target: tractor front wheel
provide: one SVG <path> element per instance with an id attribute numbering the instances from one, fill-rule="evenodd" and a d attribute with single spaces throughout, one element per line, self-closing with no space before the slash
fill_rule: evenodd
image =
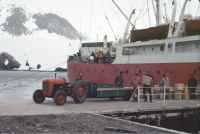
<path id="1" fill-rule="evenodd" d="M 44 102 L 45 98 L 43 94 L 42 90 L 36 90 L 33 95 L 33 99 L 35 103 L 40 104 Z"/>
<path id="2" fill-rule="evenodd" d="M 64 105 L 66 101 L 66 95 L 64 91 L 57 91 L 54 97 L 54 102 L 55 100 L 56 105 Z"/>

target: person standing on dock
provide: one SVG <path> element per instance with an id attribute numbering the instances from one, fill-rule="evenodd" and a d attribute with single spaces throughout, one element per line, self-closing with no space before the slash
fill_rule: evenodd
<path id="1" fill-rule="evenodd" d="M 148 93 L 150 98 L 150 102 L 152 102 L 152 91 L 151 91 L 153 84 L 153 77 L 148 73 L 147 73 L 143 75 L 143 89 L 144 101 L 147 102 L 147 93 Z"/>
<path id="2" fill-rule="evenodd" d="M 133 89 L 133 92 L 131 97 L 131 101 L 134 101 L 132 100 L 137 101 L 138 100 L 138 96 L 139 94 L 137 93 L 141 91 L 139 90 L 141 85 L 141 78 L 139 74 L 137 73 L 135 73 L 135 75 L 131 81 L 131 83 L 130 83 Z"/>
<path id="3" fill-rule="evenodd" d="M 120 71 L 120 72 L 115 79 L 115 87 L 121 87 L 119 88 L 123 87 L 123 81 L 124 83 L 123 76 L 123 72 Z"/>
<path id="4" fill-rule="evenodd" d="M 138 88 L 136 87 L 141 86 L 141 78 L 139 74 L 137 73 L 135 73 L 135 75 L 131 81 L 131 84 L 133 88 Z"/>
<path id="5" fill-rule="evenodd" d="M 190 99 L 195 99 L 196 98 L 195 95 L 197 84 L 197 79 L 196 79 L 194 74 L 193 73 L 187 83 L 188 87 L 188 88 Z"/>
<path id="6" fill-rule="evenodd" d="M 160 87 L 161 93 L 165 93 L 164 92 L 165 89 L 166 93 L 168 93 L 170 84 L 169 79 L 166 75 L 167 74 L 163 74 L 161 79 L 160 82 Z"/>

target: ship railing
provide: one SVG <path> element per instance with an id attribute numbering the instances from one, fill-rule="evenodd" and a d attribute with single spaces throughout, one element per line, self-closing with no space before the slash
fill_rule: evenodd
<path id="1" fill-rule="evenodd" d="M 145 87 L 137 86 L 131 96 L 129 100 L 131 101 L 136 99 L 138 103 L 141 103 L 144 98 L 144 97 L 146 94 L 147 100 L 149 103 L 150 101 L 150 93 L 146 92 L 146 93 L 144 96 L 144 90 L 148 88 L 148 89 L 150 88 L 152 97 L 152 100 L 158 99 L 163 101 L 163 103 L 166 103 L 167 100 L 185 100 L 196 99 L 200 99 L 200 86 L 194 87 L 187 87 L 189 86 L 179 87 Z M 189 90 L 191 89 L 194 88 L 196 89 L 195 92 L 190 92 Z M 192 96 L 193 96 L 193 98 L 189 98 Z"/>

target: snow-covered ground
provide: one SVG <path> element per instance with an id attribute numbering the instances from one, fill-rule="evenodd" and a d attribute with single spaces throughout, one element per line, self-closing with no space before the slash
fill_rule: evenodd
<path id="1" fill-rule="evenodd" d="M 42 85 L 42 81 L 43 79 L 54 78 L 54 72 L 37 72 L 19 71 L 0 71 L 0 102 L 3 103 L 3 102 L 7 103 L 7 102 L 11 103 L 15 103 L 18 101 L 32 101 L 32 97 L 33 93 L 36 89 L 40 89 Z M 60 73 L 60 72 L 56 74 L 58 78 L 67 78 L 67 73 Z"/>

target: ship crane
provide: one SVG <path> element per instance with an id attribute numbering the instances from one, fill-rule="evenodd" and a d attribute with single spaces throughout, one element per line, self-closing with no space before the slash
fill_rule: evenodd
<path id="1" fill-rule="evenodd" d="M 112 32 L 115 39 L 116 40 L 117 40 L 117 36 L 116 35 L 110 22 L 108 17 L 106 15 L 105 17 L 110 28 Z"/>
<path id="2" fill-rule="evenodd" d="M 129 17 L 124 13 L 117 3 L 113 0 L 112 1 L 116 7 L 117 7 L 120 12 L 124 17 L 127 21 L 127 23 L 125 29 L 125 30 L 122 41 L 124 42 L 122 43 L 126 43 L 128 34 L 129 27 L 131 24 L 134 29 L 135 26 L 131 21 L 133 14 L 135 14 L 135 9 L 133 10 L 129 16 Z"/>
<path id="3" fill-rule="evenodd" d="M 168 35 L 167 37 L 168 39 L 166 40 L 165 49 L 166 53 L 168 50 L 168 46 L 171 42 L 172 44 L 172 50 L 173 54 L 175 52 L 175 48 L 176 44 L 174 40 L 174 37 L 176 37 L 180 36 L 181 32 L 182 32 L 181 29 L 183 27 L 183 23 L 184 15 L 187 3 L 191 0 L 185 0 L 185 1 L 182 8 L 179 18 L 177 27 L 175 29 L 175 21 L 176 15 L 177 5 L 177 1 L 175 0 L 173 0 L 173 10 L 170 24 L 169 25 Z M 174 29 L 175 31 L 173 34 Z"/>
<path id="4" fill-rule="evenodd" d="M 175 33 L 174 31 L 173 37 L 177 37 L 180 36 L 183 31 L 181 31 L 184 23 L 183 18 L 184 20 L 184 15 L 186 7 L 189 1 L 192 1 L 190 0 L 185 0 L 185 1 L 182 8 L 179 18 L 178 24 L 176 28 L 175 29 Z M 176 0 L 174 0 L 175 4 L 174 2 L 175 5 L 174 10 L 174 15 L 172 17 L 172 22 L 171 26 L 173 25 L 174 27 L 175 23 L 174 25 L 175 21 L 176 6 L 177 6 Z M 172 43 L 172 50 L 173 54 L 175 51 L 176 43 L 173 38 Z M 171 33 L 168 34 L 168 36 L 172 36 L 172 34 L 171 34 L 173 30 L 172 28 L 168 30 L 171 30 Z M 166 45 L 166 50 L 168 46 L 169 45 Z"/>
<path id="5" fill-rule="evenodd" d="M 130 27 L 132 17 L 135 13 L 135 8 L 131 13 L 128 19 L 128 20 L 125 30 L 123 38 L 123 43 L 126 43 L 127 35 L 128 37 L 129 25 Z M 133 28 L 134 28 L 134 27 L 133 26 Z"/>
<path id="6" fill-rule="evenodd" d="M 185 0 L 184 4 L 181 11 L 179 18 L 179 21 L 176 29 L 174 35 L 175 37 L 179 36 L 181 32 L 181 28 L 182 28 L 184 21 L 183 23 L 184 15 L 187 3 L 192 0 Z"/>
<path id="7" fill-rule="evenodd" d="M 173 36 L 173 32 L 175 28 L 175 22 L 177 7 L 177 0 L 173 0 L 172 5 L 173 5 L 173 9 L 171 19 L 171 23 L 170 21 L 169 26 L 167 38 L 165 45 L 165 52 L 169 51 L 168 50 L 168 47 L 169 43 L 173 43 L 173 52 L 175 52 L 175 43 L 172 38 Z"/>
<path id="8" fill-rule="evenodd" d="M 177 6 L 177 2 L 178 1 L 174 0 L 173 1 L 172 5 L 173 3 L 173 9 L 172 14 L 171 21 L 169 25 L 168 38 L 171 38 L 173 34 L 175 23 L 176 14 Z"/>
<path id="9" fill-rule="evenodd" d="M 129 21 L 129 17 L 124 13 L 117 3 L 113 0 L 112 1 L 117 8 L 127 21 Z M 130 20 L 130 24 L 134 27 L 134 25 Z"/>

